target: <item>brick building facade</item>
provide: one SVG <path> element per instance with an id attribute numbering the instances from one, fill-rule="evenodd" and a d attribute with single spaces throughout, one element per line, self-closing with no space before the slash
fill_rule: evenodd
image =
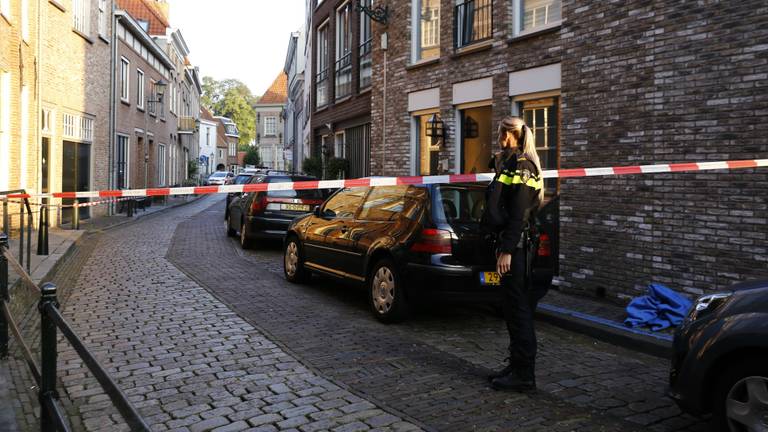
<path id="1" fill-rule="evenodd" d="M 496 148 L 496 126 L 504 115 L 522 115 L 534 130 L 545 169 L 759 158 L 768 152 L 765 136 L 768 104 L 768 10 L 758 0 L 735 3 L 630 2 L 582 4 L 573 1 L 479 0 L 458 3 L 446 0 L 392 0 L 388 25 L 374 24 L 371 161 L 373 174 L 396 175 L 476 172 L 486 171 L 487 156 Z M 693 294 L 724 288 L 734 281 L 768 275 L 768 198 L 768 174 L 758 170 L 547 181 L 548 196 L 560 193 L 559 286 L 563 289 L 619 299 L 639 294 L 649 282 L 661 282 Z M 443 139 L 425 137 L 426 121 L 436 114 L 445 123 Z"/>
<path id="2" fill-rule="evenodd" d="M 310 151 L 313 156 L 326 158 L 333 157 L 348 159 L 350 163 L 350 178 L 370 175 L 371 93 L 372 52 L 371 19 L 361 12 L 356 11 L 354 0 L 326 0 L 318 4 L 315 0 L 311 4 L 311 33 L 312 61 L 305 79 L 312 80 L 311 106 L 312 112 L 310 118 L 312 133 Z M 364 4 L 370 5 L 370 0 L 365 0 Z"/>
<path id="3" fill-rule="evenodd" d="M 126 12 L 120 10 L 116 11 L 117 22 L 117 55 L 115 73 L 116 92 L 115 105 L 116 118 L 114 159 L 115 189 L 139 189 L 170 185 L 178 175 L 177 162 L 180 157 L 176 138 L 177 118 L 173 113 L 170 81 L 175 65 L 161 48 L 144 30 L 138 21 Z M 158 103 L 158 81 L 164 85 L 162 103 Z"/>

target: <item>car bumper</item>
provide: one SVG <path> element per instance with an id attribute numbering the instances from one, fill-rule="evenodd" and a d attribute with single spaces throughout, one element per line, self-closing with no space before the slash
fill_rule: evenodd
<path id="1" fill-rule="evenodd" d="M 247 232 L 250 238 L 263 238 L 282 239 L 285 235 L 287 229 L 292 221 L 292 219 L 265 217 L 257 217 L 248 217 L 248 228 Z"/>
<path id="2" fill-rule="evenodd" d="M 405 275 L 409 288 L 410 295 L 418 297 L 425 296 L 439 300 L 482 302 L 497 302 L 501 297 L 502 289 L 500 285 L 483 285 L 480 281 L 480 273 L 494 271 L 494 269 L 483 266 L 468 267 L 462 266 L 438 266 L 425 264 L 407 263 L 405 267 Z"/>

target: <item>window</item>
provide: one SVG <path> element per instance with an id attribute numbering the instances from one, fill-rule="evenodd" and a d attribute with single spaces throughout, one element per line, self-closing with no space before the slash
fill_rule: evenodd
<path id="1" fill-rule="evenodd" d="M 324 107 L 328 102 L 328 53 L 328 26 L 326 21 L 317 31 L 317 73 L 315 78 L 316 88 L 316 108 Z"/>
<path id="2" fill-rule="evenodd" d="M 93 142 L 94 126 L 94 120 L 91 118 L 65 113 L 63 115 L 63 134 L 65 138 L 80 141 L 89 142 Z"/>
<path id="3" fill-rule="evenodd" d="M 228 144 L 228 156 L 233 157 L 237 156 L 237 154 L 236 143 L 232 142 Z"/>
<path id="4" fill-rule="evenodd" d="M 107 31 L 109 14 L 107 12 L 107 7 L 106 0 L 98 0 L 98 31 L 100 36 L 107 38 Z"/>
<path id="5" fill-rule="evenodd" d="M 166 148 L 164 144 L 158 144 L 158 160 L 157 164 L 158 174 L 158 185 L 163 187 L 166 183 Z"/>
<path id="6" fill-rule="evenodd" d="M 41 112 L 41 121 L 40 123 L 41 127 L 41 131 L 45 134 L 51 134 L 54 129 L 52 121 L 53 117 L 52 112 L 50 109 L 43 108 Z"/>
<path id="7" fill-rule="evenodd" d="M 417 164 L 417 173 L 420 175 L 436 175 L 440 173 L 439 160 L 440 149 L 442 144 L 442 138 L 434 138 L 427 135 L 427 130 L 428 122 L 435 113 L 426 113 L 415 117 L 416 131 L 416 138 Z"/>
<path id="8" fill-rule="evenodd" d="M 115 184 L 117 189 L 127 189 L 129 186 L 129 171 L 128 167 L 129 161 L 129 145 L 130 147 L 129 137 L 124 135 L 118 135 L 117 139 L 115 155 L 115 161 L 116 165 L 115 169 L 116 175 L 116 182 Z"/>
<path id="9" fill-rule="evenodd" d="M 156 99 L 155 81 L 150 79 L 150 93 L 149 98 L 150 96 L 151 101 L 148 102 L 148 111 L 150 115 L 155 116 L 156 114 L 156 107 L 158 102 L 156 102 L 157 98 Z"/>
<path id="10" fill-rule="evenodd" d="M 89 35 L 90 31 L 90 0 L 72 0 L 73 24 L 74 29 L 85 35 Z"/>
<path id="11" fill-rule="evenodd" d="M 269 116 L 264 118 L 264 135 L 267 136 L 275 136 L 276 134 L 276 117 L 272 116 Z"/>
<path id="12" fill-rule="evenodd" d="M 462 2 L 455 7 L 455 20 L 454 39 L 455 47 L 460 48 L 481 41 L 492 38 L 492 0 L 467 0 Z"/>
<path id="13" fill-rule="evenodd" d="M 21 24 L 21 32 L 23 40 L 29 42 L 29 0 L 21 0 L 21 14 L 20 18 Z"/>
<path id="14" fill-rule="evenodd" d="M 552 97 L 541 99 L 524 101 L 521 103 L 522 113 L 522 117 L 526 123 L 532 130 L 537 151 L 540 158 L 541 166 L 543 170 L 558 170 L 559 160 L 558 111 L 558 97 Z M 545 192 L 550 193 L 555 193 L 558 187 L 558 183 L 556 178 L 545 179 Z"/>
<path id="15" fill-rule="evenodd" d="M 413 49 L 412 61 L 415 62 L 432 58 L 438 57 L 440 48 L 440 0 L 414 0 L 412 9 L 413 23 L 412 43 Z"/>
<path id="16" fill-rule="evenodd" d="M 336 52 L 335 75 L 335 99 L 337 100 L 345 97 L 351 94 L 352 63 L 351 56 L 352 34 L 351 23 L 351 4 L 348 2 L 336 10 Z"/>
<path id="17" fill-rule="evenodd" d="M 561 21 L 561 0 L 514 0 L 513 6 L 514 8 L 514 34 L 518 34 L 541 29 L 553 26 L 559 25 Z"/>
<path id="18" fill-rule="evenodd" d="M 397 186 L 381 186 L 373 188 L 366 198 L 359 215 L 357 219 L 372 221 L 390 221 L 395 219 L 405 208 L 405 193 L 409 186 L 405 185 L 399 185 Z"/>
<path id="19" fill-rule="evenodd" d="M 121 101 L 129 103 L 129 69 L 130 63 L 126 58 L 122 57 L 121 60 L 121 67 L 120 71 L 121 77 Z"/>
<path id="20" fill-rule="evenodd" d="M 342 132 L 334 134 L 334 157 L 341 158 L 345 158 L 345 134 Z"/>
<path id="21" fill-rule="evenodd" d="M 145 77 L 143 71 L 137 68 L 137 108 L 143 110 L 145 103 Z"/>
<path id="22" fill-rule="evenodd" d="M 372 63 L 372 47 L 371 18 L 360 10 L 359 16 L 360 22 L 360 35 L 359 58 L 359 86 L 361 90 L 371 85 Z M 361 4 L 366 7 L 371 7 L 371 0 L 361 0 Z"/>
<path id="23" fill-rule="evenodd" d="M 367 192 L 367 188 L 345 188 L 334 195 L 326 202 L 323 208 L 323 213 L 325 217 L 342 218 L 353 218 L 356 212 Z"/>

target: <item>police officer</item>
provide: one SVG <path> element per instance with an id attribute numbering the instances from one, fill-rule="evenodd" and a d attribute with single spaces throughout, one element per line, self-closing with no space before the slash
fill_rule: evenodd
<path id="1" fill-rule="evenodd" d="M 492 159 L 491 164 L 496 171 L 496 175 L 489 189 L 483 223 L 496 233 L 497 272 L 502 275 L 502 285 L 504 293 L 503 309 L 510 340 L 508 364 L 504 369 L 489 376 L 493 389 L 523 391 L 535 389 L 534 369 L 537 346 L 533 319 L 538 298 L 531 290 L 527 275 L 530 268 L 528 261 L 529 225 L 543 198 L 543 182 L 541 178 L 541 167 L 530 128 L 519 117 L 505 117 L 500 124 L 498 141 L 502 151 Z"/>

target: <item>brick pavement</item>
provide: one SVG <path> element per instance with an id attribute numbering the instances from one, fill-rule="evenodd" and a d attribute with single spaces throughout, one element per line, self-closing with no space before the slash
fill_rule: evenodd
<path id="1" fill-rule="evenodd" d="M 680 413 L 664 395 L 668 365 L 665 361 L 617 348 L 546 325 L 540 325 L 538 332 L 541 344 L 538 380 L 541 391 L 533 396 L 491 391 L 483 378 L 490 368 L 496 368 L 504 356 L 505 334 L 501 320 L 477 308 L 427 308 L 405 324 L 393 326 L 382 325 L 370 317 L 363 292 L 328 280 L 320 280 L 308 285 L 292 285 L 283 281 L 280 249 L 275 245 L 253 252 L 242 252 L 224 233 L 222 210 L 224 204 L 219 202 L 208 210 L 180 224 L 170 249 L 169 259 L 275 341 L 320 373 L 360 392 L 363 397 L 407 414 L 436 430 L 652 430 L 656 431 L 703 430 L 704 424 Z"/>
<path id="2" fill-rule="evenodd" d="M 218 301 L 164 258 L 177 224 L 205 209 L 211 201 L 202 201 L 101 234 L 79 275 L 64 308 L 64 314 L 84 341 L 110 372 L 155 430 L 201 431 L 205 430 L 228 431 L 323 430 L 346 431 L 366 430 L 395 431 L 420 430 L 416 426 L 314 373 Z M 82 423 L 82 430 L 127 431 L 120 417 L 69 345 L 60 344 L 59 373 L 63 386 L 62 397 L 70 402 Z"/>

